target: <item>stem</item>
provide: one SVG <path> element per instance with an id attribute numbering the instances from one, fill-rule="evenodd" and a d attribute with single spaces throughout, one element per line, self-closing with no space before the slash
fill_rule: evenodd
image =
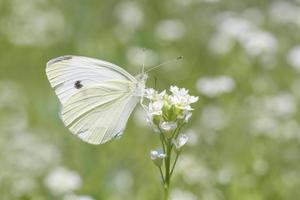
<path id="1" fill-rule="evenodd" d="M 174 161 L 170 174 L 170 178 L 172 176 L 174 169 L 179 157 L 180 153 L 179 151 L 176 155 L 175 161 Z"/>
<path id="2" fill-rule="evenodd" d="M 165 161 L 165 181 L 164 186 L 165 200 L 168 200 L 169 196 L 169 192 L 170 180 L 171 176 L 170 175 L 170 168 L 171 156 L 172 148 L 171 143 L 172 142 L 168 141 L 167 145 L 166 149 L 167 148 L 166 156 Z"/>
<path id="3" fill-rule="evenodd" d="M 163 182 L 163 184 L 165 184 L 165 180 L 161 167 L 159 167 L 160 174 Z"/>
<path id="4" fill-rule="evenodd" d="M 171 158 L 173 145 L 172 141 L 173 139 L 177 139 L 179 133 L 184 124 L 180 124 L 174 131 L 174 132 L 170 138 L 166 138 L 163 134 L 163 132 L 160 128 L 160 138 L 162 145 L 162 147 L 166 156 L 164 160 L 164 162 L 165 172 L 164 177 L 160 166 L 160 171 L 161 175 L 163 178 L 164 196 L 164 200 L 169 200 L 169 190 L 170 186 L 171 178 L 172 175 L 179 156 L 179 153 L 176 154 L 176 157 L 174 162 L 172 166 L 171 165 Z"/>
<path id="5" fill-rule="evenodd" d="M 162 145 L 164 154 L 165 152 L 166 154 L 165 142 L 164 137 L 162 131 L 160 134 L 160 138 Z"/>
<path id="6" fill-rule="evenodd" d="M 164 190 L 164 200 L 169 200 L 169 187 L 165 187 Z"/>

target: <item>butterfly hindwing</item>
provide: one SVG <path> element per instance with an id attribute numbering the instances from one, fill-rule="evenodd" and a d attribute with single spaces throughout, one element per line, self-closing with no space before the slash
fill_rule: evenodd
<path id="1" fill-rule="evenodd" d="M 62 119 L 64 123 L 69 130 L 86 142 L 94 144 L 101 144 L 106 142 L 120 134 L 124 129 L 129 116 L 138 102 L 137 97 L 132 95 L 132 93 L 123 91 L 129 90 L 130 82 L 127 83 L 123 82 L 113 83 L 109 82 L 101 85 L 85 89 L 77 93 L 70 98 L 63 107 L 61 114 Z"/>

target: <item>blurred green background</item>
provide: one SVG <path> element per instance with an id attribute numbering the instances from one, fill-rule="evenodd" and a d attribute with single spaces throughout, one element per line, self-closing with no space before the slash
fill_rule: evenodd
<path id="1" fill-rule="evenodd" d="M 52 199 L 75 200 L 125 200 L 129 199 L 152 200 L 161 199 L 162 193 L 158 172 L 149 156 L 149 151 L 159 146 L 159 138 L 147 125 L 143 111 L 138 107 L 132 115 L 122 138 L 100 146 L 89 145 L 69 133 L 58 117 L 59 102 L 48 82 L 45 72 L 45 64 L 49 59 L 66 54 L 82 55 L 106 60 L 121 66 L 133 74 L 141 72 L 142 54 L 141 48 L 147 48 L 146 67 L 150 67 L 179 55 L 185 57 L 182 61 L 168 65 L 150 73 L 147 87 L 154 87 L 155 77 L 157 81 L 156 87 L 160 90 L 167 89 L 171 85 L 188 88 L 192 94 L 200 97 L 199 102 L 194 105 L 195 109 L 192 119 L 184 131 L 189 135 L 189 142 L 180 159 L 176 170 L 171 193 L 172 200 L 294 200 L 300 198 L 300 134 L 299 114 L 300 82 L 299 78 L 300 66 L 300 1 L 245 0 L 241 1 L 211 0 L 142 0 L 138 1 L 96 0 L 85 1 L 75 0 L 0 0 L 0 200 L 45 200 Z"/>

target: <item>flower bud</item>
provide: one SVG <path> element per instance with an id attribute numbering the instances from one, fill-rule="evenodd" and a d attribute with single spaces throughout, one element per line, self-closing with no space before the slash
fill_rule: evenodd
<path id="1" fill-rule="evenodd" d="M 161 167 L 163 159 L 166 157 L 166 154 L 165 154 L 161 151 L 154 150 L 150 152 L 150 156 L 156 166 Z"/>
<path id="2" fill-rule="evenodd" d="M 172 136 L 173 131 L 177 128 L 177 123 L 175 122 L 161 122 L 160 125 L 160 129 L 164 131 L 164 132 L 167 136 L 168 138 Z"/>
<path id="3" fill-rule="evenodd" d="M 180 134 L 176 140 L 173 140 L 173 144 L 175 145 L 175 149 L 176 153 L 179 153 L 182 147 L 186 144 L 188 140 L 188 136 L 185 134 Z"/>

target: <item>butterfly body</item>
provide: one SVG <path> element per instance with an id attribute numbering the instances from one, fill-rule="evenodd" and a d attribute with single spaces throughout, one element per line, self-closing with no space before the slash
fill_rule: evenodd
<path id="1" fill-rule="evenodd" d="M 61 113 L 61 118 L 66 127 L 74 134 L 86 142 L 93 144 L 102 144 L 114 138 L 120 137 L 124 130 L 130 115 L 138 103 L 142 101 L 145 88 L 145 83 L 147 79 L 147 75 L 143 73 L 135 77 L 131 75 L 123 69 L 111 63 L 96 59 L 78 56 L 63 56 L 50 60 L 47 64 L 46 73 L 50 83 L 59 99 L 62 106 Z"/>

